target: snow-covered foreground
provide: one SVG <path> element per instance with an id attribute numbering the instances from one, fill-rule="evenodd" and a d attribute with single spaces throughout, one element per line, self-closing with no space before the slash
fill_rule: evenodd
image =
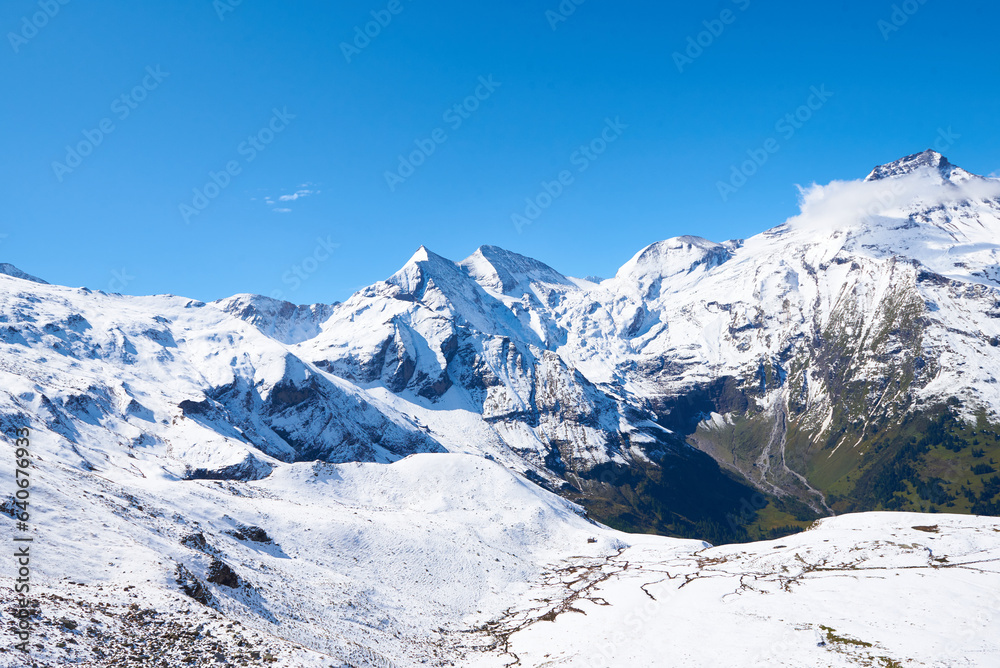
<path id="1" fill-rule="evenodd" d="M 902 513 L 868 513 L 822 520 L 815 529 L 776 541 L 715 547 L 695 552 L 676 550 L 664 539 L 629 537 L 630 546 L 602 569 L 608 578 L 586 589 L 550 623 L 535 623 L 511 635 L 508 651 L 526 666 L 767 666 L 1000 666 L 1000 522 L 990 518 Z M 577 574 L 567 571 L 562 581 L 571 583 Z"/>
<path id="2" fill-rule="evenodd" d="M 258 482 L 183 480 L 168 472 L 164 459 L 140 452 L 129 469 L 110 466 L 94 474 L 69 465 L 76 457 L 51 436 L 39 432 L 32 447 L 37 456 L 31 504 L 32 543 L 32 594 L 41 594 L 41 623 L 33 641 L 44 646 L 38 656 L 59 665 L 84 658 L 104 666 L 140 651 L 119 647 L 112 623 L 77 603 L 136 606 L 168 615 L 160 622 L 190 621 L 193 630 L 216 610 L 222 618 L 285 640 L 268 645 L 283 665 L 366 665 L 411 665 L 434 655 L 457 657 L 472 636 L 466 631 L 498 617 L 519 601 L 544 568 L 567 553 L 601 557 L 625 545 L 619 536 L 581 517 L 580 509 L 481 457 L 426 453 L 390 465 L 305 463 L 282 465 Z M 65 616 L 79 624 L 69 635 L 80 644 L 56 645 L 68 633 L 57 621 Z M 12 580 L 4 574 L 4 608 L 13 609 Z M 294 643 L 316 651 L 315 662 L 290 651 Z M 20 655 L 0 653 L 0 665 L 22 665 Z M 6 535 L 17 535 L 12 517 L 0 514 Z M 223 656 L 245 652 L 236 645 L 221 647 Z M 168 658 L 178 666 L 187 654 L 183 649 Z M 3 645 L 8 650 L 14 643 L 12 634 Z"/>
<path id="3" fill-rule="evenodd" d="M 264 480 L 249 482 L 182 480 L 169 473 L 154 456 L 136 457 L 133 468 L 108 467 L 97 474 L 68 465 L 56 439 L 38 434 L 33 497 L 32 593 L 40 597 L 32 657 L 37 665 L 157 665 L 394 666 L 435 665 L 486 666 L 997 666 L 1000 654 L 1000 520 L 976 517 L 875 513 L 828 519 L 803 534 L 765 543 L 711 547 L 696 541 L 624 534 L 589 522 L 578 508 L 483 458 L 459 454 L 419 454 L 391 464 L 282 463 Z M 28 666 L 11 648 L 14 643 L 7 620 L 0 666 Z M 3 601 L 9 611 L 14 597 L 5 574 Z M 14 533 L 13 520 L 3 515 L 6 536 Z"/>

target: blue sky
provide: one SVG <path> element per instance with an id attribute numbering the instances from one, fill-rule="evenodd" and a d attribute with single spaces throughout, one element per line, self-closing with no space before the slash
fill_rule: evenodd
<path id="1" fill-rule="evenodd" d="M 209 300 L 240 292 L 271 294 L 299 303 L 332 302 L 397 270 L 421 244 L 456 261 L 488 243 L 536 257 L 569 274 L 609 276 L 646 243 L 693 233 L 716 240 L 751 236 L 797 212 L 797 184 L 863 177 L 874 165 L 937 145 L 956 164 L 986 175 L 1000 170 L 997 3 L 889 2 L 765 3 L 761 0 L 677 3 L 528 0 L 510 3 L 392 0 L 299 1 L 209 0 L 151 3 L 8 0 L 1 13 L 0 80 L 4 94 L 0 259 L 56 283 L 136 294 L 171 293 Z"/>

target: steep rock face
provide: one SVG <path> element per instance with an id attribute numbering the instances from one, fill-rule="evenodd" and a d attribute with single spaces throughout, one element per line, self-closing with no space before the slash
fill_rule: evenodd
<path id="1" fill-rule="evenodd" d="M 418 430 L 410 420 L 388 409 L 374 406 L 352 387 L 318 373 L 293 355 L 286 353 L 281 361 L 264 370 L 254 365 L 254 376 L 238 375 L 229 384 L 212 388 L 206 394 L 208 398 L 201 405 L 219 406 L 220 412 L 209 417 L 236 428 L 249 443 L 284 461 L 305 461 L 318 460 L 336 463 L 354 461 L 387 462 L 418 452 L 442 452 L 442 447 Z"/>

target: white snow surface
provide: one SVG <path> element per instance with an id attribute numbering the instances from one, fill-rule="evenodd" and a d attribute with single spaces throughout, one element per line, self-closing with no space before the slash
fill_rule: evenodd
<path id="1" fill-rule="evenodd" d="M 575 585 L 584 592 L 552 621 L 532 623 L 512 634 L 508 652 L 526 666 L 725 666 L 729 667 L 994 666 L 1000 661 L 1000 591 L 996 587 L 1000 558 L 1000 524 L 993 518 L 897 513 L 867 513 L 822 520 L 813 530 L 774 541 L 717 547 L 695 551 L 672 548 L 661 539 L 633 537 L 629 547 L 588 575 L 593 586 Z"/>
<path id="2" fill-rule="evenodd" d="M 418 454 L 390 464 L 277 463 L 267 479 L 241 483 L 179 479 L 169 472 L 170 453 L 153 446 L 103 464 L 98 472 L 83 471 L 55 435 L 39 431 L 32 439 L 32 588 L 43 600 L 36 636 L 38 665 L 114 665 L 115 642 L 96 643 L 88 628 L 111 629 L 122 623 L 104 611 L 130 605 L 155 611 L 154 619 L 205 626 L 218 642 L 236 630 L 275 657 L 274 666 L 507 666 L 518 660 L 525 666 L 881 666 L 883 658 L 914 666 L 995 666 L 1000 654 L 1000 519 L 968 516 L 872 513 L 826 519 L 806 533 L 761 543 L 712 547 L 698 541 L 624 534 L 583 519 L 580 509 L 482 457 L 458 454 Z M 175 583 L 178 563 L 203 580 L 213 558 L 224 561 L 242 579 L 239 588 L 209 583 L 212 609 L 185 598 Z M 23 666 L 7 627 L 1 666 Z M 233 536 L 233 532 L 248 526 L 265 529 L 269 543 Z M 0 515 L 6 535 L 16 534 L 11 517 Z M 197 533 L 207 541 L 202 549 L 183 539 Z M 9 577 L 1 584 L 6 602 L 14 599 Z M 223 643 L 224 655 L 235 656 L 240 647 Z M 80 625 L 71 631 L 60 624 L 65 617 Z M 94 660 L 95 646 L 105 653 L 105 660 Z"/>
<path id="3" fill-rule="evenodd" d="M 105 464 L 98 473 L 82 471 L 56 437 L 43 432 L 33 437 L 32 588 L 42 599 L 42 618 L 36 633 L 38 665 L 114 665 L 94 658 L 94 646 L 115 658 L 115 642 L 95 643 L 88 628 L 109 629 L 119 622 L 94 610 L 132 605 L 155 611 L 155 619 L 206 626 L 216 639 L 226 639 L 228 622 L 275 658 L 274 666 L 507 666 L 516 661 L 525 666 L 880 666 L 883 658 L 914 666 L 995 666 L 1000 656 L 1000 519 L 878 512 L 827 519 L 808 532 L 770 542 L 713 547 L 697 541 L 618 533 L 582 518 L 580 509 L 479 456 L 421 453 L 390 464 L 279 463 L 267 479 L 240 483 L 179 479 L 169 473 L 167 452 L 145 448 L 126 466 Z M 180 563 L 203 582 L 212 559 L 225 561 L 242 580 L 238 589 L 209 583 L 211 610 L 178 592 L 176 573 Z M 23 666 L 7 628 L 1 666 Z M 265 529 L 270 543 L 234 537 L 231 533 L 249 525 Z M 206 539 L 205 549 L 181 541 L 196 532 Z M 7 536 L 15 533 L 11 517 L 0 515 Z M 14 600 L 9 578 L 2 585 L 5 601 Z M 80 624 L 73 632 L 60 625 L 65 617 Z M 222 645 L 232 657 L 240 648 Z"/>

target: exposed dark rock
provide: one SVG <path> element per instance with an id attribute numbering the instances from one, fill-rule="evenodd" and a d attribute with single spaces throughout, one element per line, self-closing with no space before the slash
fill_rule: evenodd
<path id="1" fill-rule="evenodd" d="M 206 415 L 212 413 L 212 402 L 207 399 L 199 402 L 191 400 L 184 400 L 178 405 L 185 416 L 196 415 Z"/>
<path id="2" fill-rule="evenodd" d="M 178 564 L 175 575 L 176 577 L 176 582 L 184 593 L 196 601 L 206 606 L 210 605 L 211 599 L 211 594 L 202 582 L 195 576 L 182 564 Z"/>
<path id="3" fill-rule="evenodd" d="M 260 543 L 272 543 L 273 541 L 262 527 L 242 525 L 234 530 L 226 531 L 227 534 L 232 536 L 238 540 L 255 542 Z"/>
<path id="4" fill-rule="evenodd" d="M 207 542 L 203 534 L 199 532 L 195 533 L 189 534 L 182 538 L 181 543 L 187 546 L 200 551 L 205 551 L 208 546 Z"/>
<path id="5" fill-rule="evenodd" d="M 221 560 L 215 559 L 210 565 L 206 579 L 209 582 L 230 588 L 238 588 L 241 584 L 241 579 L 230 566 Z"/>
<path id="6" fill-rule="evenodd" d="M 249 481 L 260 480 L 267 477 L 273 469 L 272 465 L 255 457 L 252 453 L 248 453 L 243 461 L 233 465 L 212 469 L 199 468 L 191 470 L 184 477 L 189 480 L 220 480 Z"/>

